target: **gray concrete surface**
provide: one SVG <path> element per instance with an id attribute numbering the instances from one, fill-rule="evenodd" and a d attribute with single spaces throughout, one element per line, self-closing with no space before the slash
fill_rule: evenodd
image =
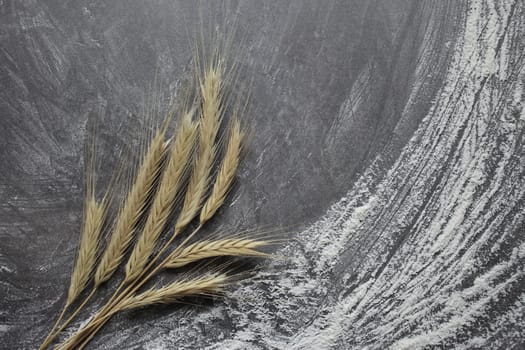
<path id="1" fill-rule="evenodd" d="M 516 349 L 525 346 L 522 326 L 525 311 L 524 252 L 524 55 L 525 8 L 523 1 L 417 1 L 413 0 L 377 1 L 232 1 L 223 3 L 180 1 L 23 1 L 0 1 L 0 349 L 35 349 L 64 303 L 81 223 L 83 150 L 87 114 L 96 112 L 100 120 L 101 181 L 109 181 L 118 153 L 137 144 L 136 134 L 143 126 L 142 112 L 156 79 L 161 103 L 179 92 L 192 73 L 191 39 L 201 17 L 225 31 L 235 22 L 243 53 L 234 57 L 246 82 L 253 78 L 250 124 L 255 132 L 231 198 L 234 205 L 225 207 L 211 226 L 246 228 L 287 226 L 296 239 L 277 250 L 291 259 L 263 264 L 261 275 L 251 282 L 231 290 L 231 298 L 190 306 L 170 306 L 124 314 L 111 321 L 89 347 L 93 349 L 360 349 L 473 348 Z"/>

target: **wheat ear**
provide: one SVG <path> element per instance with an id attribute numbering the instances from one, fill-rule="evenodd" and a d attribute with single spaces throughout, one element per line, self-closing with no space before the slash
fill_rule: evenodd
<path id="1" fill-rule="evenodd" d="M 222 204 L 223 204 L 227 193 L 234 179 L 239 163 L 242 146 L 242 142 L 244 134 L 241 130 L 239 120 L 235 118 L 232 123 L 226 151 L 211 193 L 203 207 L 200 214 L 200 222 L 203 223 L 211 218 Z"/>
<path id="2" fill-rule="evenodd" d="M 215 142 L 220 124 L 222 96 L 221 89 L 221 69 L 219 65 L 207 70 L 201 83 L 200 88 L 202 100 L 202 108 L 199 129 L 199 142 L 196 161 L 190 178 L 183 205 L 175 227 L 175 232 L 179 232 L 191 222 L 201 207 L 202 201 L 208 188 L 210 175 L 216 152 L 216 146 Z"/>
<path id="3" fill-rule="evenodd" d="M 100 242 L 100 235 L 105 218 L 106 208 L 106 197 L 99 204 L 96 200 L 92 192 L 87 199 L 85 204 L 83 228 L 76 262 L 72 274 L 66 304 L 54 326 L 44 341 L 39 348 L 41 350 L 45 349 L 54 339 L 71 321 L 94 294 L 96 289 L 93 289 L 91 292 L 64 323 L 56 330 L 65 313 L 65 311 L 81 293 L 87 285 L 91 277 L 98 254 L 98 250 Z"/>
<path id="4" fill-rule="evenodd" d="M 249 239 L 224 239 L 212 241 L 206 240 L 194 243 L 182 249 L 174 251 L 164 265 L 167 268 L 177 268 L 207 258 L 223 256 L 265 257 L 269 256 L 268 254 L 261 252 L 255 249 L 269 245 L 269 242 Z"/>
<path id="5" fill-rule="evenodd" d="M 152 289 L 135 296 L 130 297 L 123 301 L 119 306 L 119 310 L 125 310 L 137 308 L 154 304 L 165 303 L 170 303 L 188 296 L 204 296 L 215 295 L 220 292 L 225 285 L 229 282 L 229 277 L 225 274 L 215 273 L 187 280 L 173 282 L 164 287 L 156 289 Z"/>
<path id="6" fill-rule="evenodd" d="M 170 148 L 168 163 L 163 171 L 160 183 L 142 233 L 135 246 L 126 265 L 126 273 L 125 282 L 129 282 L 137 278 L 143 271 L 153 251 L 157 241 L 167 221 L 174 203 L 193 148 L 197 129 L 197 124 L 192 121 L 193 115 L 193 109 L 183 115 L 178 133 Z"/>
<path id="7" fill-rule="evenodd" d="M 96 121 L 92 119 L 88 121 L 91 133 L 88 137 L 85 150 L 85 191 L 82 226 L 80 239 L 76 261 L 73 269 L 71 275 L 66 302 L 60 314 L 55 323 L 39 348 L 44 349 L 53 341 L 56 336 L 56 330 L 65 315 L 66 311 L 77 298 L 87 285 L 91 277 L 96 261 L 102 228 L 105 219 L 107 202 L 106 195 L 99 203 L 95 197 L 95 182 L 96 144 L 95 140 L 96 128 Z"/>
<path id="8" fill-rule="evenodd" d="M 143 158 L 135 181 L 131 188 L 117 217 L 113 233 L 95 274 L 94 280 L 96 287 L 108 280 L 117 268 L 133 238 L 133 234 L 137 223 L 146 206 L 147 201 L 153 190 L 155 181 L 159 174 L 161 168 L 165 147 L 165 127 L 157 131 L 155 136 L 153 137 Z"/>
<path id="9" fill-rule="evenodd" d="M 68 291 L 67 304 L 71 304 L 84 289 L 89 281 L 92 272 L 95 266 L 100 239 L 100 235 L 105 216 L 106 207 L 104 202 L 98 203 L 92 194 L 87 200 L 86 205 L 85 216 L 78 255 L 72 274 L 70 286 Z"/>

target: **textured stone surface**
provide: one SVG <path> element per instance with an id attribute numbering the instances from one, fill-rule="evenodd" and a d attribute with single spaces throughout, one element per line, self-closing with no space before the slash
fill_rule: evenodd
<path id="1" fill-rule="evenodd" d="M 522 326 L 525 312 L 524 133 L 524 64 L 525 6 L 522 0 L 422 1 L 233 1 L 218 5 L 178 1 L 0 1 L 0 331 L 3 349 L 35 348 L 62 306 L 77 243 L 81 217 L 83 148 L 87 113 L 100 115 L 101 179 L 108 182 L 119 151 L 132 149 L 144 124 L 141 115 L 156 79 L 161 102 L 179 92 L 192 73 L 191 33 L 199 29 L 199 16 L 228 29 L 235 22 L 244 51 L 234 58 L 248 80 L 253 77 L 251 125 L 256 132 L 230 201 L 235 203 L 221 211 L 215 226 L 254 228 L 292 225 L 296 239 L 278 251 L 291 259 L 267 265 L 255 280 L 232 290 L 230 299 L 196 306 L 170 306 L 123 314 L 110 321 L 89 348 L 335 349 L 364 348 L 519 348 L 525 344 Z"/>

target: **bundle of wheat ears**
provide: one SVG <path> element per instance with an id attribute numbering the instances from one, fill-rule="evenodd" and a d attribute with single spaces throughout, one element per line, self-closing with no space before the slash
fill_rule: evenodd
<path id="1" fill-rule="evenodd" d="M 199 266 L 188 272 L 187 266 L 213 257 L 268 257 L 261 249 L 272 243 L 268 236 L 246 235 L 207 235 L 203 238 L 196 234 L 214 215 L 224 202 L 234 179 L 242 153 L 245 133 L 240 120 L 245 104 L 237 97 L 235 103 L 230 103 L 233 98 L 225 90 L 231 70 L 227 71 L 223 60 L 215 52 L 206 63 L 196 67 L 194 103 L 189 103 L 177 113 L 170 112 L 160 126 L 156 128 L 145 145 L 140 163 L 113 220 L 108 220 L 109 201 L 117 196 L 105 194 L 101 200 L 96 197 L 94 169 L 94 148 L 86 159 L 87 169 L 83 224 L 76 262 L 72 271 L 66 302 L 62 312 L 40 347 L 44 349 L 52 345 L 105 282 L 119 275 L 114 273 L 122 264 L 125 273 L 116 290 L 96 314 L 69 338 L 56 345 L 56 349 L 82 349 L 113 315 L 119 312 L 160 303 L 170 303 L 189 296 L 214 296 L 220 294 L 224 287 L 240 278 L 223 261 Z M 163 286 L 145 290 L 145 285 L 167 269 L 178 269 L 184 267 L 177 279 Z M 168 121 L 177 119 L 177 130 L 174 136 L 168 137 Z M 107 225 L 109 234 L 107 243 L 103 243 L 102 234 Z"/>

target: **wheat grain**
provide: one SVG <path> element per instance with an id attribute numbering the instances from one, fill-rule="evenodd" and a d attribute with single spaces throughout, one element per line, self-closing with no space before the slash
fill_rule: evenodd
<path id="1" fill-rule="evenodd" d="M 219 171 L 212 190 L 211 194 L 208 198 L 203 207 L 200 214 L 200 220 L 201 224 L 210 219 L 224 202 L 226 196 L 235 176 L 238 167 L 244 134 L 241 130 L 239 120 L 235 118 L 232 123 L 227 148 Z"/>
<path id="2" fill-rule="evenodd" d="M 196 215 L 201 206 L 204 197 L 208 188 L 210 175 L 216 151 L 216 146 L 215 142 L 219 127 L 221 118 L 221 105 L 222 101 L 221 84 L 221 67 L 218 65 L 207 70 L 201 83 L 200 88 L 202 100 L 202 108 L 199 129 L 199 142 L 197 156 L 191 177 L 190 178 L 184 202 L 175 227 L 175 232 L 180 232 Z"/>
<path id="3" fill-rule="evenodd" d="M 141 274 L 149 259 L 157 241 L 166 223 L 174 203 L 183 178 L 184 173 L 193 148 L 197 129 L 197 124 L 192 121 L 193 113 L 193 109 L 183 116 L 178 134 L 171 146 L 168 163 L 163 172 L 160 184 L 154 199 L 145 225 L 141 235 L 136 244 L 131 254 L 126 266 L 126 282 L 132 281 Z"/>
<path id="4" fill-rule="evenodd" d="M 239 239 L 233 238 L 231 239 L 224 239 L 212 241 L 205 240 L 194 243 L 182 249 L 175 250 L 170 256 L 165 265 L 166 268 L 177 268 L 204 259 L 213 257 L 226 256 L 262 257 L 270 256 L 268 254 L 261 252 L 255 249 L 267 246 L 270 242 L 248 239 Z"/>
<path id="5" fill-rule="evenodd" d="M 183 281 L 172 282 L 168 286 L 156 289 L 152 289 L 135 296 L 128 298 L 121 303 L 119 309 L 124 310 L 132 309 L 159 303 L 170 303 L 178 300 L 181 298 L 189 296 L 204 296 L 215 295 L 221 291 L 224 286 L 228 283 L 229 277 L 225 274 L 215 273 Z"/>
<path id="6" fill-rule="evenodd" d="M 165 128 L 157 130 L 156 135 L 152 138 L 147 151 L 143 158 L 135 181 L 131 188 L 117 217 L 114 230 L 108 245 L 103 255 L 100 263 L 96 271 L 94 281 L 97 286 L 108 280 L 117 268 L 133 238 L 134 229 L 139 219 L 145 208 L 148 198 L 153 190 L 155 181 L 160 171 L 165 149 Z"/>

